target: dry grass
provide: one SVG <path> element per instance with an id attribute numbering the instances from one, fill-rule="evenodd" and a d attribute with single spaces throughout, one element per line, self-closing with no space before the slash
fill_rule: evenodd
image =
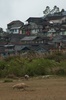
<path id="1" fill-rule="evenodd" d="M 14 81 L 10 83 L 11 82 L 7 83 L 3 83 L 1 79 L 0 84 L 0 100 L 66 100 L 66 77 L 52 77 L 48 79 L 35 78 L 31 78 L 31 79 L 27 81 L 23 79 L 19 80 L 14 80 Z M 29 85 L 28 89 L 27 87 L 26 90 L 13 89 L 12 86 L 17 83 L 21 83 L 19 82 L 24 82 Z"/>

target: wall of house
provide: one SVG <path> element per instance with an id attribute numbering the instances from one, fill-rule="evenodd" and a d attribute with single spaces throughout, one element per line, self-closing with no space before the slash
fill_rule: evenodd
<path id="1" fill-rule="evenodd" d="M 64 22 L 66 21 L 66 16 L 62 18 L 61 21 Z"/>
<path id="2" fill-rule="evenodd" d="M 66 35 L 66 31 L 65 30 L 64 35 Z"/>
<path id="3" fill-rule="evenodd" d="M 36 23 L 31 22 L 30 25 L 31 34 L 34 34 L 35 35 L 39 33 L 40 32 L 42 32 L 42 26 L 41 25 L 37 25 Z"/>
<path id="4" fill-rule="evenodd" d="M 19 29 L 13 29 L 10 31 L 14 34 L 18 34 L 19 33 Z"/>
<path id="5" fill-rule="evenodd" d="M 66 35 L 66 31 L 64 32 L 60 32 L 59 35 Z"/>
<path id="6" fill-rule="evenodd" d="M 66 32 L 65 30 L 65 34 L 66 36 Z"/>
<path id="7" fill-rule="evenodd" d="M 54 23 L 61 23 L 63 22 L 59 19 L 55 20 L 50 20 L 50 24 L 51 22 Z"/>
<path id="8" fill-rule="evenodd" d="M 39 31 L 39 29 L 33 29 L 32 31 L 31 29 L 31 34 L 32 34 L 36 35 Z"/>

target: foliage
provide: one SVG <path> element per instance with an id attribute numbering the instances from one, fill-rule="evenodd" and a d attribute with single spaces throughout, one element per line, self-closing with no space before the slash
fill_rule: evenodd
<path id="1" fill-rule="evenodd" d="M 63 55 L 62 53 L 57 51 L 57 52 L 54 53 L 50 55 L 50 54 L 45 57 L 46 59 L 55 60 L 56 62 L 60 62 L 64 60 L 66 60 L 66 54 L 64 53 Z"/>
<path id="2" fill-rule="evenodd" d="M 25 75 L 26 74 L 30 75 L 31 76 L 44 75 L 48 74 L 52 74 L 56 75 L 54 74 L 61 75 L 66 75 L 66 55 L 64 54 L 59 53 L 55 53 L 52 55 L 47 55 L 43 57 L 39 56 L 41 57 L 34 57 L 37 55 L 33 56 L 34 51 L 33 53 L 28 53 L 33 55 L 29 56 L 23 57 L 22 56 L 18 56 L 14 57 L 16 56 L 6 58 L 0 61 L 0 77 L 10 77 L 8 76 L 13 77 L 21 77 Z"/>

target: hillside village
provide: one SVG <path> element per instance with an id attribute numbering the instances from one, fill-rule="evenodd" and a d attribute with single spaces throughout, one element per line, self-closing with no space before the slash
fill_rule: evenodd
<path id="1" fill-rule="evenodd" d="M 63 50 L 61 51 L 66 52 L 66 11 L 63 9 L 60 11 L 58 7 L 56 5 L 51 11 L 48 5 L 44 11 L 43 10 L 44 16 L 40 17 L 30 17 L 27 19 L 26 20 L 27 23 L 25 25 L 22 21 L 18 20 L 15 20 L 9 23 L 7 23 L 7 29 L 5 33 L 1 27 L 0 30 L 0 55 L 1 57 L 5 57 L 9 56 L 14 55 L 25 53 L 27 53 L 29 51 L 33 51 L 39 53 L 47 53 L 54 52 L 56 50 Z"/>

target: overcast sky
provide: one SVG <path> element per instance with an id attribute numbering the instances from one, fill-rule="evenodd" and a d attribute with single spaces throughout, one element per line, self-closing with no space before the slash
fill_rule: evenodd
<path id="1" fill-rule="evenodd" d="M 53 5 L 57 5 L 60 9 L 60 11 L 63 7 L 66 11 L 66 0 L 0 0 L 0 27 L 1 27 L 5 30 L 7 28 L 7 24 L 12 21 L 15 20 L 22 20 L 20 21 L 24 22 L 30 17 L 42 17 L 43 15 L 43 11 L 45 10 L 46 6 L 49 6 L 51 9 L 55 6 Z"/>

